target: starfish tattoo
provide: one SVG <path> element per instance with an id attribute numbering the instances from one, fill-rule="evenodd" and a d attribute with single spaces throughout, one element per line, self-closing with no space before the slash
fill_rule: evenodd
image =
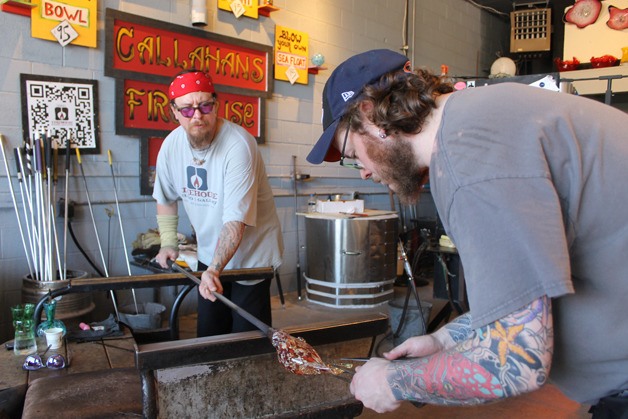
<path id="1" fill-rule="evenodd" d="M 508 353 L 511 352 L 521 356 L 526 361 L 530 363 L 534 363 L 534 359 L 526 353 L 525 349 L 516 343 L 514 341 L 524 328 L 524 325 L 516 325 L 505 329 L 500 322 L 495 322 L 495 328 L 490 331 L 491 337 L 498 340 L 498 353 L 500 362 L 502 366 L 506 365 Z"/>

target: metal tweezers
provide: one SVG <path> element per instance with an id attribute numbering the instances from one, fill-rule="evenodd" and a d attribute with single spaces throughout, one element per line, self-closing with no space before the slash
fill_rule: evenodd
<path id="1" fill-rule="evenodd" d="M 347 363 L 347 361 L 352 362 L 367 362 L 371 358 L 340 358 L 339 362 L 331 363 L 330 365 L 336 368 L 341 369 L 344 373 L 349 374 L 352 378 L 355 373 L 354 367 L 351 363 Z M 415 401 L 408 401 L 413 405 L 418 408 L 425 406 L 426 403 Z M 342 375 L 333 375 L 336 377 L 344 380 L 350 382 L 351 380 L 346 377 Z"/>
<path id="2" fill-rule="evenodd" d="M 343 371 L 343 374 L 332 374 L 336 377 L 340 379 L 346 381 L 350 383 L 355 373 L 353 362 L 367 362 L 370 358 L 340 358 L 339 360 L 329 364 L 333 367 Z"/>

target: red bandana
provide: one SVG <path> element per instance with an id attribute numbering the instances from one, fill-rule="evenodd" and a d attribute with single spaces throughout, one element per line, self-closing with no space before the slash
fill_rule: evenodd
<path id="1" fill-rule="evenodd" d="M 195 72 L 185 73 L 176 77 L 170 85 L 168 92 L 170 100 L 172 100 L 192 92 L 204 92 L 213 93 L 215 92 L 212 80 L 208 74 L 199 71 Z"/>

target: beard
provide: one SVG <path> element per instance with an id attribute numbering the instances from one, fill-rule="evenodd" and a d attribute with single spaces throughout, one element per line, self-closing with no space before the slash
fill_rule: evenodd
<path id="1" fill-rule="evenodd" d="M 411 144 L 406 140 L 397 135 L 384 145 L 381 141 L 368 133 L 363 136 L 367 155 L 373 162 L 377 164 L 377 170 L 383 182 L 389 185 L 392 190 L 399 196 L 400 201 L 404 204 L 412 204 L 418 201 L 423 185 L 427 184 L 429 171 L 427 167 L 421 167 L 416 160 Z"/>
<path id="2" fill-rule="evenodd" d="M 195 149 L 202 149 L 211 145 L 218 130 L 219 121 L 215 121 L 213 125 L 206 122 L 199 123 L 190 121 L 190 125 L 187 126 L 186 132 L 190 145 Z"/>
<path id="3" fill-rule="evenodd" d="M 207 128 L 200 129 L 196 127 L 193 129 L 188 130 L 187 134 L 189 141 L 193 148 L 197 149 L 207 147 L 211 142 L 213 138 L 213 132 L 206 129 Z"/>

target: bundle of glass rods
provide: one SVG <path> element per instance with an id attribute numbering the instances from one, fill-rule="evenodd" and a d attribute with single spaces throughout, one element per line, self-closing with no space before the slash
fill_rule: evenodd
<path id="1" fill-rule="evenodd" d="M 49 135 L 42 133 L 24 141 L 23 145 L 14 149 L 16 178 L 19 186 L 21 206 L 19 205 L 5 150 L 4 137 L 0 133 L 0 140 L 4 164 L 22 243 L 25 253 L 31 280 L 50 281 L 58 279 L 63 279 L 67 269 L 58 269 L 63 266 L 55 220 L 55 212 L 54 208 L 57 178 L 56 167 L 57 147 L 56 141 Z M 57 278 L 57 272 L 61 274 L 61 278 Z"/>

